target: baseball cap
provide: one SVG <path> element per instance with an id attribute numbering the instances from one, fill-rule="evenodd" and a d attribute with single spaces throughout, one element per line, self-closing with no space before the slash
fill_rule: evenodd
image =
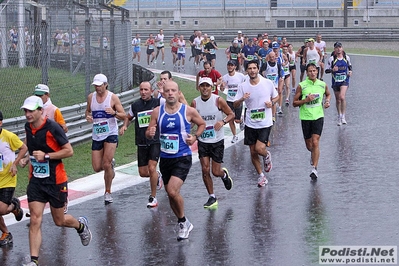
<path id="1" fill-rule="evenodd" d="M 239 29 L 238 34 L 242 34 L 242 31 L 240 30 Z"/>
<path id="2" fill-rule="evenodd" d="M 309 37 L 308 42 L 314 42 L 316 41 L 312 38 L 310 38 Z"/>
<path id="3" fill-rule="evenodd" d="M 214 36 L 210 36 L 210 40 L 215 40 L 215 37 Z"/>
<path id="4" fill-rule="evenodd" d="M 262 43 L 268 43 L 268 40 L 266 39 L 262 41 L 264 42 Z"/>
<path id="5" fill-rule="evenodd" d="M 227 65 L 236 65 L 236 62 L 233 60 L 229 60 L 227 63 Z"/>
<path id="6" fill-rule="evenodd" d="M 238 44 L 238 40 L 235 40 L 232 42 Z"/>
<path id="7" fill-rule="evenodd" d="M 273 42 L 272 44 L 272 48 L 275 49 L 276 48 L 280 48 L 280 46 L 277 42 Z"/>
<path id="8" fill-rule="evenodd" d="M 35 86 L 35 88 L 34 95 L 41 96 L 47 93 L 49 93 L 49 87 L 47 85 L 43 84 L 39 84 Z"/>
<path id="9" fill-rule="evenodd" d="M 3 115 L 1 111 L 0 112 L 0 121 L 4 120 L 3 119 Z"/>
<path id="10" fill-rule="evenodd" d="M 342 47 L 342 43 L 338 42 L 335 42 L 334 44 L 334 48 L 338 47 Z"/>
<path id="11" fill-rule="evenodd" d="M 309 39 L 305 39 L 304 43 L 305 41 L 305 43 L 309 42 Z"/>
<path id="12" fill-rule="evenodd" d="M 107 77 L 103 74 L 98 74 L 94 76 L 92 84 L 93 85 L 101 86 L 102 85 L 105 83 L 107 83 Z"/>
<path id="13" fill-rule="evenodd" d="M 43 102 L 41 98 L 37 96 L 33 95 L 25 99 L 24 103 L 23 104 L 20 109 L 27 109 L 31 111 L 33 111 L 39 108 L 39 107 L 42 108 L 43 106 Z"/>
<path id="14" fill-rule="evenodd" d="M 268 36 L 268 33 L 265 32 L 263 35 L 264 36 Z"/>
<path id="15" fill-rule="evenodd" d="M 211 86 L 213 86 L 213 82 L 211 78 L 207 77 L 204 77 L 199 79 L 199 83 L 198 84 L 200 85 L 204 83 L 206 83 L 210 85 Z"/>

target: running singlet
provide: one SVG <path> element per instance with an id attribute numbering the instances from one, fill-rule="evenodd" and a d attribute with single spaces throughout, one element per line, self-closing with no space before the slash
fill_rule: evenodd
<path id="1" fill-rule="evenodd" d="M 107 90 L 107 96 L 103 103 L 98 103 L 96 99 L 96 92 L 93 93 L 91 103 L 91 108 L 93 120 L 93 126 L 92 139 L 96 141 L 101 141 L 105 139 L 111 135 L 118 135 L 118 130 L 117 119 L 113 115 L 105 113 L 105 108 L 111 107 L 111 100 L 113 93 Z"/>
<path id="2" fill-rule="evenodd" d="M 200 96 L 194 99 L 197 111 L 199 112 L 202 118 L 206 122 L 206 126 L 204 131 L 199 137 L 198 141 L 205 143 L 215 143 L 223 139 L 224 139 L 224 132 L 223 127 L 217 131 L 215 130 L 214 125 L 219 121 L 223 120 L 223 116 L 222 112 L 218 107 L 219 100 L 219 96 L 215 95 L 216 94 L 211 94 L 211 97 L 207 101 L 203 101 Z"/>
<path id="3" fill-rule="evenodd" d="M 310 63 L 314 64 L 318 67 L 319 66 L 320 56 L 315 46 L 313 50 L 312 50 L 309 48 L 308 47 L 306 58 L 307 60 L 306 65 L 310 64 Z"/>
<path id="4" fill-rule="evenodd" d="M 230 102 L 234 102 L 235 95 L 237 94 L 239 84 L 243 83 L 245 81 L 245 77 L 242 73 L 238 72 L 234 72 L 236 73 L 232 76 L 228 75 L 230 74 L 225 74 L 222 79 L 224 80 L 222 81 L 226 84 L 225 91 L 227 88 L 227 94 L 226 101 Z"/>
<path id="5" fill-rule="evenodd" d="M 178 48 L 177 52 L 181 54 L 185 54 L 185 49 L 186 45 L 185 40 L 181 41 L 180 39 L 178 42 Z"/>
<path id="6" fill-rule="evenodd" d="M 316 120 L 324 116 L 323 103 L 322 105 L 323 98 L 325 91 L 326 83 L 318 79 L 313 83 L 308 77 L 305 80 L 299 83 L 302 89 L 302 93 L 301 98 L 302 100 L 306 98 L 308 94 L 313 94 L 315 97 L 315 99 L 300 106 L 299 116 L 300 120 Z"/>
<path id="7" fill-rule="evenodd" d="M 349 78 L 348 74 L 349 66 L 351 65 L 349 56 L 347 54 L 346 56 L 340 59 L 336 58 L 335 59 L 333 55 L 329 60 L 329 67 L 332 68 L 336 65 L 338 67 L 338 71 L 332 73 L 332 86 L 334 87 L 336 86 L 349 85 Z"/>
<path id="8" fill-rule="evenodd" d="M 160 156 L 162 158 L 175 158 L 183 156 L 192 155 L 191 149 L 186 143 L 187 134 L 190 133 L 191 123 L 187 120 L 186 116 L 186 112 L 187 106 L 182 103 L 180 108 L 176 113 L 170 114 L 166 113 L 164 104 L 161 104 L 159 109 L 158 124 L 160 136 L 161 151 Z"/>
<path id="9" fill-rule="evenodd" d="M 0 188 L 12 187 L 16 187 L 17 183 L 17 176 L 12 177 L 10 171 L 11 167 L 15 160 L 15 151 L 19 149 L 24 143 L 13 133 L 3 128 L 0 133 Z"/>
<path id="10" fill-rule="evenodd" d="M 265 77 L 273 82 L 275 88 L 279 87 L 278 86 L 279 75 L 278 70 L 278 65 L 276 62 L 273 67 L 268 63 L 270 62 L 266 62 L 266 67 L 267 65 L 265 72 Z"/>
<path id="11" fill-rule="evenodd" d="M 289 53 L 289 66 L 294 66 L 296 62 L 296 55 L 294 51 L 291 53 Z"/>
<path id="12" fill-rule="evenodd" d="M 157 37 L 157 47 L 161 47 L 160 48 L 164 46 L 164 35 L 162 34 L 158 34 Z"/>

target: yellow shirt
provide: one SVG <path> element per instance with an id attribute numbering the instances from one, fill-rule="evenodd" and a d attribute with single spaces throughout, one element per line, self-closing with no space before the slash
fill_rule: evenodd
<path id="1" fill-rule="evenodd" d="M 0 152 L 1 156 L 0 160 L 3 160 L 0 163 L 0 188 L 16 187 L 17 181 L 17 176 L 12 177 L 10 170 L 11 166 L 15 160 L 15 151 L 22 147 L 23 143 L 18 137 L 18 136 L 11 132 L 3 128 L 0 134 Z M 1 169 L 1 164 L 2 162 L 2 168 L 2 172 Z"/>

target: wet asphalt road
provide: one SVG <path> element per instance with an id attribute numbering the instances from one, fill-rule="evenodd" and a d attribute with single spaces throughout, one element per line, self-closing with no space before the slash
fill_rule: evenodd
<path id="1" fill-rule="evenodd" d="M 268 174 L 269 184 L 263 188 L 257 188 L 257 176 L 249 158 L 249 148 L 243 145 L 242 140 L 226 150 L 224 161 L 234 181 L 234 188 L 230 191 L 226 191 L 221 180 L 214 179 L 215 191 L 220 206 L 214 210 L 207 210 L 202 207 L 208 196 L 201 178 L 200 163 L 194 163 L 181 192 L 185 200 L 186 217 L 195 225 L 188 241 L 177 242 L 175 233 L 176 219 L 169 206 L 166 193 L 163 189 L 158 193 L 159 208 L 149 210 L 145 207 L 149 192 L 149 182 L 143 183 L 114 193 L 114 203 L 105 207 L 101 197 L 69 208 L 69 213 L 75 216 L 86 215 L 94 237 L 89 246 L 83 247 L 75 230 L 59 228 L 53 224 L 51 216 L 46 214 L 43 220 L 43 241 L 40 257 L 40 265 L 208 265 L 318 265 L 318 246 L 323 245 L 355 245 L 360 246 L 397 245 L 399 241 L 398 158 L 398 87 L 394 79 L 399 58 L 352 56 L 354 74 L 347 95 L 347 126 L 336 127 L 336 113 L 334 96 L 330 108 L 325 111 L 325 123 L 320 145 L 319 180 L 315 183 L 310 182 L 309 152 L 305 148 L 297 110 L 290 106 L 277 121 L 273 129 L 271 150 L 274 169 Z M 27 221 L 9 227 L 14 237 L 14 246 L 0 250 L 0 265 L 20 265 L 24 257 L 29 254 Z M 217 68 L 220 72 L 225 73 L 225 55 L 219 54 Z M 186 73 L 196 73 L 191 63 L 186 69 Z M 170 69 L 171 58 L 167 57 L 165 69 Z M 331 79 L 328 74 L 324 80 Z"/>

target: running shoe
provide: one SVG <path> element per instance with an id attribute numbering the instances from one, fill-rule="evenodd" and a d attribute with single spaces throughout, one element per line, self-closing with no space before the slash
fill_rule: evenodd
<path id="1" fill-rule="evenodd" d="M 258 187 L 263 187 L 268 184 L 268 180 L 267 180 L 266 176 L 261 176 L 263 177 L 259 177 L 258 180 Z"/>
<path id="2" fill-rule="evenodd" d="M 277 108 L 277 113 L 279 114 L 283 114 L 282 109 L 279 105 Z"/>
<path id="3" fill-rule="evenodd" d="M 341 126 L 342 124 L 342 117 L 338 116 L 337 125 L 337 126 Z"/>
<path id="4" fill-rule="evenodd" d="M 347 122 L 345 118 L 345 116 L 342 116 L 341 120 L 342 124 L 347 124 Z"/>
<path id="5" fill-rule="evenodd" d="M 25 264 L 22 265 L 24 266 L 38 266 L 38 264 L 33 261 L 31 261 Z"/>
<path id="6" fill-rule="evenodd" d="M 157 171 L 158 175 L 157 189 L 160 190 L 163 186 L 163 182 L 162 175 L 160 171 Z"/>
<path id="7" fill-rule="evenodd" d="M 189 234 L 193 228 L 193 226 L 189 221 L 188 219 L 185 220 L 187 221 L 178 223 L 178 227 L 179 227 L 177 239 L 178 241 L 186 239 L 188 239 Z"/>
<path id="8" fill-rule="evenodd" d="M 153 208 L 158 206 L 158 203 L 156 198 L 150 195 L 149 198 L 147 205 L 147 208 Z"/>
<path id="9" fill-rule="evenodd" d="M 162 64 L 165 65 L 165 62 L 163 60 Z"/>
<path id="10" fill-rule="evenodd" d="M 90 242 L 92 237 L 91 231 L 89 230 L 88 223 L 88 219 L 85 217 L 79 217 L 78 220 L 80 223 L 84 225 L 83 231 L 80 234 L 79 232 L 79 237 L 80 235 L 82 245 L 85 246 L 89 245 Z"/>
<path id="11" fill-rule="evenodd" d="M 313 168 L 310 175 L 312 181 L 317 181 L 318 176 L 318 172 L 317 172 L 316 168 L 313 167 Z"/>
<path id="12" fill-rule="evenodd" d="M 116 174 L 115 169 L 115 164 L 116 166 L 115 158 L 112 158 L 111 162 L 111 166 L 113 171 L 113 177 L 114 179 Z"/>
<path id="13" fill-rule="evenodd" d="M 285 101 L 285 104 L 288 108 L 289 104 L 289 100 L 287 98 Z"/>
<path id="14" fill-rule="evenodd" d="M 268 150 L 267 152 L 267 156 L 263 157 L 264 164 L 264 168 L 265 172 L 270 172 L 272 168 L 272 165 L 271 154 Z"/>
<path id="15" fill-rule="evenodd" d="M 69 199 L 67 197 L 67 199 L 64 205 L 64 214 L 67 214 L 68 210 Z"/>
<path id="16" fill-rule="evenodd" d="M 226 189 L 226 190 L 230 190 L 233 186 L 233 181 L 227 169 L 228 168 L 222 168 L 222 170 L 226 173 L 226 177 L 222 178 L 222 180 Z"/>
<path id="17" fill-rule="evenodd" d="M 10 233 L 5 233 L 3 232 L 1 237 L 0 240 L 0 246 L 3 246 L 8 245 L 13 243 L 13 238 L 11 233 L 9 232 Z"/>
<path id="18" fill-rule="evenodd" d="M 273 125 L 275 123 L 276 119 L 276 117 L 274 116 L 272 117 Z"/>
<path id="19" fill-rule="evenodd" d="M 291 92 L 294 94 L 296 93 L 296 88 L 292 88 Z"/>
<path id="20" fill-rule="evenodd" d="M 245 129 L 245 125 L 244 120 L 242 117 L 240 124 L 239 125 L 240 131 L 243 131 Z"/>
<path id="21" fill-rule="evenodd" d="M 113 201 L 112 194 L 107 192 L 104 194 L 104 201 L 105 205 L 112 203 L 113 203 Z"/>
<path id="22" fill-rule="evenodd" d="M 153 60 L 153 64 L 156 64 L 158 62 L 155 60 Z"/>
<path id="23" fill-rule="evenodd" d="M 14 204 L 14 208 L 12 212 L 14 215 L 16 220 L 19 221 L 23 218 L 23 211 L 21 207 L 20 206 L 20 200 L 17 198 L 12 198 L 11 202 Z"/>
<path id="24" fill-rule="evenodd" d="M 211 196 L 207 199 L 209 200 L 203 205 L 205 209 L 206 208 L 210 208 L 219 206 L 218 205 L 218 202 L 216 198 Z"/>
<path id="25" fill-rule="evenodd" d="M 238 136 L 236 135 L 234 135 L 231 141 L 231 143 L 236 143 L 238 140 Z"/>

